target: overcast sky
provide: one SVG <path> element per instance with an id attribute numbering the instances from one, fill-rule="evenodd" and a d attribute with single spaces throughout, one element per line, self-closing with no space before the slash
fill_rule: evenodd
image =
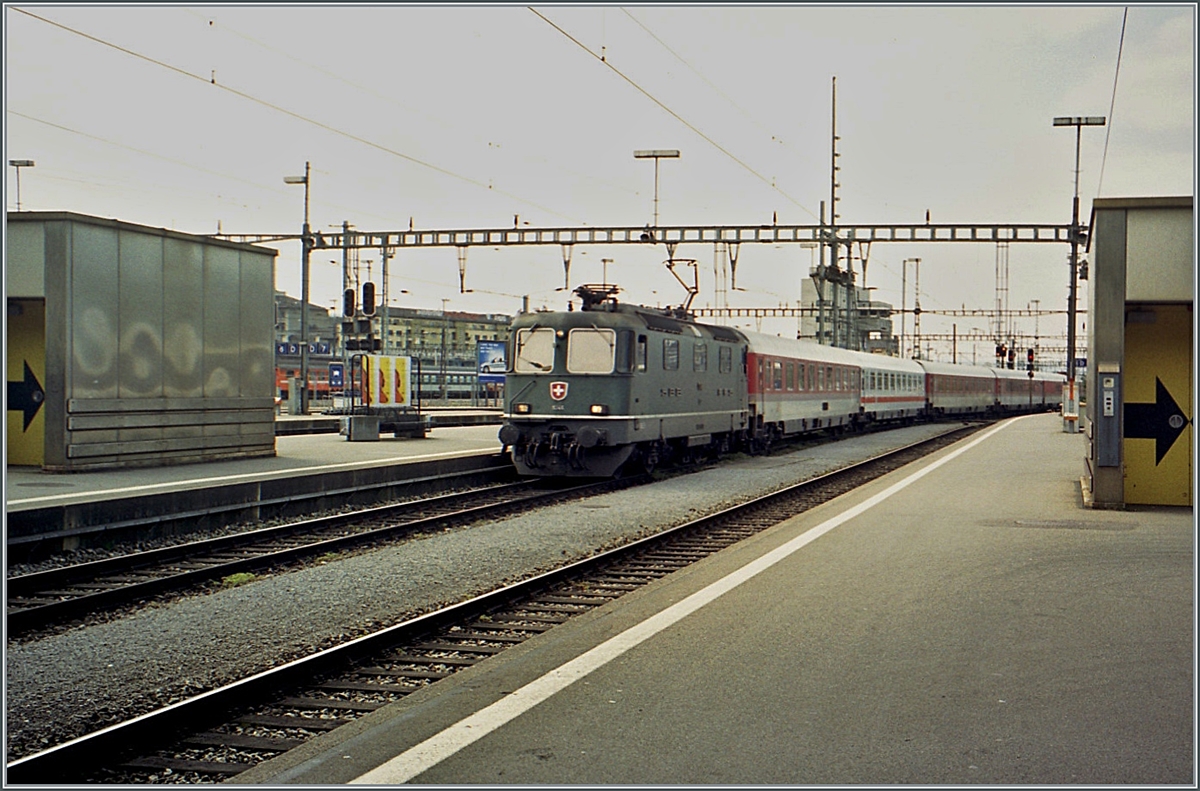
<path id="1" fill-rule="evenodd" d="M 311 220 L 317 230 L 349 223 L 361 230 L 447 229 L 528 227 L 642 226 L 653 219 L 654 163 L 633 158 L 634 149 L 680 149 L 681 158 L 660 163 L 659 225 L 812 224 L 830 193 L 831 81 L 836 77 L 841 222 L 862 224 L 938 223 L 1069 223 L 1074 179 L 1075 130 L 1051 126 L 1055 115 L 1107 116 L 1110 125 L 1082 130 L 1080 190 L 1085 223 L 1093 198 L 1195 194 L 1195 5 L 1057 7 L 565 6 L 47 6 L 20 4 L 5 6 L 5 157 L 36 160 L 20 174 L 24 210 L 77 212 L 193 233 L 297 233 L 303 218 L 303 188 L 282 183 L 312 162 Z M 535 306 L 565 307 L 562 249 L 555 246 L 469 249 L 465 294 L 459 293 L 457 252 L 452 248 L 401 251 L 391 270 L 392 304 L 513 313 L 526 293 Z M 874 244 L 870 250 L 867 283 L 878 298 L 899 305 L 902 260 L 920 257 L 923 309 L 995 306 L 995 244 Z M 664 266 L 664 247 L 577 247 L 572 254 L 571 285 L 601 281 L 603 264 L 627 301 L 678 305 L 686 295 Z M 815 254 L 798 246 L 743 245 L 738 257 L 736 307 L 794 304 Z M 1066 308 L 1068 246 L 1013 244 L 1009 250 L 1009 307 Z M 318 250 L 313 257 L 313 302 L 332 307 L 341 288 L 341 256 Z M 680 246 L 675 255 L 697 259 L 701 288 L 695 306 L 717 305 L 712 245 Z M 299 243 L 278 245 L 277 286 L 299 296 Z M 939 319 L 923 317 L 924 331 L 988 329 L 987 319 Z M 379 251 L 362 251 L 361 265 L 378 281 Z M 6 170 L 6 209 L 16 209 L 15 169 Z M 1065 318 L 1043 317 L 1040 333 L 1065 332 Z M 766 331 L 794 332 L 795 321 L 764 324 Z"/>

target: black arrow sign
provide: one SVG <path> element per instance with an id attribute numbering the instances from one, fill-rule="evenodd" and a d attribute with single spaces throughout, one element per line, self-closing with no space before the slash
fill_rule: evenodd
<path id="1" fill-rule="evenodd" d="M 1156 403 L 1128 403 L 1124 404 L 1125 438 L 1155 439 L 1156 443 L 1156 466 L 1160 463 L 1184 429 L 1191 421 L 1185 418 L 1176 402 L 1161 381 L 1156 376 Z"/>
<path id="2" fill-rule="evenodd" d="M 7 381 L 7 411 L 23 411 L 24 421 L 23 431 L 28 430 L 29 426 L 44 402 L 45 394 L 39 382 L 27 362 L 24 362 L 24 381 Z"/>

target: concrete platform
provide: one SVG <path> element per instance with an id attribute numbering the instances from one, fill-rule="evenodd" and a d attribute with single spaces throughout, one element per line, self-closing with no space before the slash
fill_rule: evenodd
<path id="1" fill-rule="evenodd" d="M 458 470 L 484 467 L 501 449 L 495 425 L 433 428 L 425 439 L 399 439 L 386 436 L 375 442 L 351 442 L 336 433 L 305 434 L 276 437 L 277 456 L 150 468 L 137 468 L 70 473 L 51 473 L 27 466 L 6 469 L 6 542 L 10 547 L 37 542 L 67 542 L 103 529 L 120 528 L 122 522 L 152 516 L 172 518 L 180 514 L 226 518 L 235 511 L 251 518 L 255 509 L 321 493 L 332 495 L 349 490 L 364 489 L 391 481 L 411 480 Z"/>
<path id="2" fill-rule="evenodd" d="M 485 408 L 469 409 L 450 407 L 426 407 L 422 413 L 429 418 L 431 428 L 488 425 L 499 425 L 502 421 L 502 410 Z M 320 414 L 308 415 L 276 415 L 275 424 L 275 436 L 286 436 L 300 434 L 327 433 L 338 433 L 341 427 L 341 416 Z"/>
<path id="3" fill-rule="evenodd" d="M 1194 521 L 1191 509 L 1100 511 L 1083 508 L 1078 480 L 1085 449 L 1083 435 L 1062 433 L 1059 415 L 1037 415 L 1013 420 L 794 519 L 251 770 L 237 781 L 266 784 L 400 783 L 469 784 L 1190 784 L 1194 782 Z"/>

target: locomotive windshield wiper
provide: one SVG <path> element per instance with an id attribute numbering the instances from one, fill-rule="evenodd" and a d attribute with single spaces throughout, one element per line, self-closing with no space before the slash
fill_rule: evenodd
<path id="1" fill-rule="evenodd" d="M 547 371 L 551 370 L 552 366 L 540 363 L 520 355 L 519 354 L 517 359 L 534 367 L 540 371 Z"/>

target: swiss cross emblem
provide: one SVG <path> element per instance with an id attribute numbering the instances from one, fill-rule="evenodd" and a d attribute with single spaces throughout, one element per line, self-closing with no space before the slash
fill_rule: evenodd
<path id="1" fill-rule="evenodd" d="M 551 398 L 555 401 L 561 401 L 566 398 L 568 389 L 568 382 L 554 381 L 549 384 Z"/>

